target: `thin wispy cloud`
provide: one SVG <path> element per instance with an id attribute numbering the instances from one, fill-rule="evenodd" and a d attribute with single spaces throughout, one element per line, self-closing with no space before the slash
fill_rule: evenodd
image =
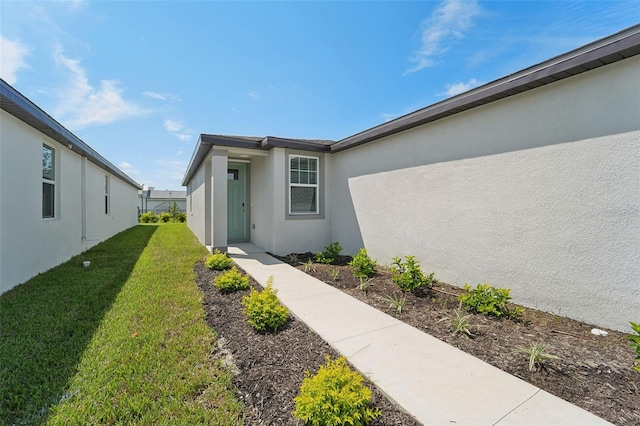
<path id="1" fill-rule="evenodd" d="M 67 70 L 69 79 L 67 86 L 58 91 L 59 103 L 55 115 L 62 118 L 65 123 L 73 129 L 79 129 L 94 125 L 106 124 L 133 117 L 145 115 L 149 112 L 141 108 L 133 102 L 124 99 L 117 80 L 101 80 L 98 88 L 91 85 L 84 69 L 80 64 L 80 60 L 70 59 L 64 55 L 62 48 L 58 46 L 54 52 L 54 59 L 56 64 Z"/>
<path id="2" fill-rule="evenodd" d="M 469 90 L 482 84 L 481 82 L 474 78 L 470 78 L 467 82 L 459 82 L 451 84 L 446 84 L 445 86 L 446 90 L 445 95 L 449 97 L 457 95 L 465 92 Z"/>
<path id="3" fill-rule="evenodd" d="M 178 96 L 170 93 L 160 93 L 148 91 L 144 91 L 143 95 L 149 98 L 154 99 L 165 101 L 180 102 L 183 100 Z"/>
<path id="4" fill-rule="evenodd" d="M 153 163 L 155 164 L 153 175 L 148 177 L 150 178 L 144 181 L 149 183 L 149 185 L 159 189 L 183 189 L 181 186 L 181 182 L 188 165 L 188 161 L 172 160 L 162 160 L 157 160 Z"/>
<path id="5" fill-rule="evenodd" d="M 251 91 L 247 93 L 247 96 L 253 99 L 260 99 L 264 97 L 258 93 L 254 91 Z"/>
<path id="6" fill-rule="evenodd" d="M 9 84 L 14 85 L 18 80 L 17 73 L 22 69 L 29 68 L 28 64 L 26 63 L 25 58 L 29 53 L 29 48 L 17 40 L 11 41 L 0 34 L 0 52 L 2 52 L 2 59 L 0 62 L 0 77 L 6 81 Z"/>
<path id="7" fill-rule="evenodd" d="M 118 166 L 124 171 L 128 170 L 132 168 L 132 166 L 129 162 L 125 161 L 121 161 Z"/>
<path id="8" fill-rule="evenodd" d="M 179 139 L 183 141 L 187 141 L 192 139 L 194 133 L 192 129 L 187 128 L 181 123 L 177 121 L 169 119 L 165 119 L 164 124 L 165 130 L 175 136 Z"/>
<path id="9" fill-rule="evenodd" d="M 414 64 L 406 70 L 404 75 L 411 73 L 433 66 L 436 62 L 436 58 L 440 56 L 449 50 L 452 43 L 464 36 L 465 31 L 471 27 L 473 18 L 480 13 L 480 8 L 476 0 L 446 0 L 437 7 L 437 8 L 430 17 L 423 21 L 421 25 L 421 44 L 410 60 Z"/>

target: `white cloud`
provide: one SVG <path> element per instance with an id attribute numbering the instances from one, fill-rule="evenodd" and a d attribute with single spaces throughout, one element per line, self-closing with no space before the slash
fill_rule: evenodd
<path id="1" fill-rule="evenodd" d="M 133 167 L 130 163 L 126 161 L 121 161 L 118 166 L 124 171 L 124 170 L 128 170 L 132 168 Z"/>
<path id="2" fill-rule="evenodd" d="M 174 160 L 158 160 L 154 162 L 155 167 L 153 167 L 153 176 L 150 178 L 143 181 L 148 182 L 148 185 L 153 186 L 158 189 L 183 189 L 181 183 L 187 168 L 188 164 L 186 161 Z"/>
<path id="3" fill-rule="evenodd" d="M 148 91 L 147 91 L 142 94 L 145 96 L 154 99 L 165 101 L 182 102 L 181 98 L 176 95 L 168 93 L 159 93 Z"/>
<path id="4" fill-rule="evenodd" d="M 177 121 L 169 119 L 164 120 L 164 126 L 167 131 L 177 137 L 183 141 L 187 141 L 192 138 L 194 133 L 191 129 L 187 128 L 181 123 Z"/>
<path id="5" fill-rule="evenodd" d="M 476 0 L 446 0 L 439 5 L 432 15 L 421 23 L 421 45 L 410 60 L 414 65 L 410 67 L 405 71 L 405 75 L 431 66 L 435 64 L 435 58 L 447 51 L 452 42 L 463 37 L 465 32 L 472 24 L 472 18 L 479 14 L 480 8 Z"/>
<path id="6" fill-rule="evenodd" d="M 446 95 L 450 97 L 460 94 L 480 85 L 481 84 L 476 78 L 470 78 L 466 83 L 462 82 L 451 84 L 445 84 L 446 91 Z"/>
<path id="7" fill-rule="evenodd" d="M 24 60 L 24 57 L 29 53 L 29 49 L 19 41 L 11 41 L 0 34 L 0 52 L 2 52 L 2 59 L 0 62 L 0 77 L 3 79 L 9 84 L 13 85 L 18 81 L 17 72 L 23 68 L 29 68 L 27 64 Z"/>
<path id="8" fill-rule="evenodd" d="M 132 117 L 145 115 L 149 112 L 141 108 L 134 103 L 123 99 L 118 80 L 101 80 L 99 89 L 91 85 L 84 69 L 78 60 L 67 58 L 59 46 L 54 50 L 54 57 L 56 64 L 67 69 L 70 78 L 69 85 L 58 92 L 60 103 L 56 109 L 55 115 L 61 117 L 72 129 L 80 129 L 92 125 L 105 124 Z"/>
<path id="9" fill-rule="evenodd" d="M 264 97 L 258 93 L 254 91 L 251 91 L 247 93 L 247 96 L 254 99 L 259 99 Z"/>

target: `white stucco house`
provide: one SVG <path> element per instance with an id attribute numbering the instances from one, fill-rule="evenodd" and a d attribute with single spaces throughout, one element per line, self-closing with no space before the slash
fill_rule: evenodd
<path id="1" fill-rule="evenodd" d="M 154 212 L 155 214 L 159 214 L 163 212 L 167 212 L 174 202 L 175 202 L 181 213 L 186 211 L 186 191 L 182 190 L 158 190 L 153 187 L 149 187 L 146 189 L 138 191 L 138 205 L 140 213 Z"/>
<path id="2" fill-rule="evenodd" d="M 334 240 L 340 242 L 348 254 L 365 246 L 370 255 L 385 265 L 395 256 L 415 255 L 426 272 L 434 272 L 438 279 L 456 285 L 489 282 L 492 286 L 510 288 L 517 303 L 619 330 L 628 330 L 628 321 L 637 321 L 640 310 L 640 26 L 636 26 L 409 114 L 335 142 L 264 137 L 244 137 L 201 134 L 182 183 L 187 187 L 187 224 L 204 245 L 224 249 L 231 243 L 247 241 L 276 254 L 319 250 Z"/>
<path id="3" fill-rule="evenodd" d="M 121 231 L 137 224 L 137 193 L 140 188 L 138 184 L 7 83 L 0 79 L 0 294 L 36 275 L 61 263 Z"/>

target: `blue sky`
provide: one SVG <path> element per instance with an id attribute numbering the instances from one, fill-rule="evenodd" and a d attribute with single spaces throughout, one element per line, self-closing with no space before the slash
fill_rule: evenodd
<path id="1" fill-rule="evenodd" d="M 111 1 L 0 1 L 0 69 L 2 78 L 141 184 L 162 189 L 178 189 L 200 133 L 327 139 L 341 139 L 611 34 L 640 22 L 640 0 L 576 1 L 383 1 L 325 2 Z"/>

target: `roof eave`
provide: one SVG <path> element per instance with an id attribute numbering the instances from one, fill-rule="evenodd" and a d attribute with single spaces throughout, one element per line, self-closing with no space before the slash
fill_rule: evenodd
<path id="1" fill-rule="evenodd" d="M 528 68 L 417 111 L 343 139 L 331 146 L 331 152 L 338 152 L 351 148 L 449 116 L 551 83 L 587 71 L 640 54 L 640 24 L 595 42 Z"/>
<path id="2" fill-rule="evenodd" d="M 52 139 L 65 146 L 77 154 L 84 157 L 101 168 L 117 176 L 125 182 L 138 189 L 142 189 L 142 186 L 124 173 L 54 119 L 15 89 L 3 80 L 0 79 L 0 100 L 1 108 L 18 119 Z"/>

